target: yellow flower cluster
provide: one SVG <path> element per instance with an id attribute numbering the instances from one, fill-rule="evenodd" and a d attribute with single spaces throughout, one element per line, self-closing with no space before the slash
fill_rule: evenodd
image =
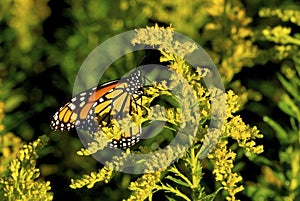
<path id="1" fill-rule="evenodd" d="M 233 93 L 233 91 L 228 91 L 227 95 L 226 122 L 224 126 L 224 130 L 222 134 L 222 140 L 217 144 L 216 148 L 213 153 L 209 154 L 208 157 L 214 161 L 214 167 L 213 174 L 215 174 L 216 181 L 220 181 L 225 190 L 230 194 L 225 198 L 228 200 L 236 200 L 235 194 L 243 190 L 243 186 L 238 186 L 237 183 L 241 181 L 242 177 L 237 174 L 233 172 L 234 165 L 234 161 L 237 154 L 227 148 L 228 138 L 232 138 L 237 142 L 239 146 L 243 148 L 250 153 L 259 154 L 263 152 L 263 145 L 256 145 L 255 139 L 264 137 L 259 132 L 256 127 L 251 127 L 243 122 L 240 116 L 234 116 L 233 114 L 239 109 L 238 100 L 238 96 Z"/>
<path id="2" fill-rule="evenodd" d="M 147 168 L 146 168 L 145 172 L 154 172 L 160 170 L 164 170 L 172 164 L 172 162 L 176 159 L 182 158 L 185 154 L 188 148 L 179 144 L 178 144 L 175 146 L 168 146 L 159 152 L 154 152 L 149 159 L 150 160 L 145 161 L 144 163 Z"/>
<path id="3" fill-rule="evenodd" d="M 263 17 L 267 17 L 276 16 L 282 20 L 282 21 L 287 22 L 289 21 L 296 24 L 296 25 L 300 26 L 300 11 L 296 9 L 286 9 L 264 8 L 259 11 L 259 16 Z"/>
<path id="4" fill-rule="evenodd" d="M 232 90 L 229 90 L 226 95 L 227 95 L 227 99 L 226 112 L 226 118 L 231 118 L 233 117 L 233 113 L 237 112 L 239 109 L 238 99 L 239 97 L 235 94 L 234 93 Z"/>
<path id="5" fill-rule="evenodd" d="M 173 38 L 174 28 L 170 27 L 166 28 L 160 27 L 157 24 L 153 27 L 146 27 L 146 29 L 140 29 L 136 30 L 136 36 L 132 39 L 131 43 L 134 45 L 139 44 L 146 44 L 153 47 L 159 45 L 166 44 L 170 44 L 170 40 L 171 42 Z"/>
<path id="6" fill-rule="evenodd" d="M 228 150 L 227 146 L 226 146 L 228 142 L 227 141 L 223 141 L 218 144 L 218 145 L 213 154 L 208 155 L 208 158 L 212 159 L 214 162 L 214 167 L 213 174 L 215 174 L 216 181 L 220 181 L 225 190 L 230 194 L 226 198 L 226 200 L 232 201 L 236 200 L 235 198 L 235 194 L 243 190 L 243 186 L 238 186 L 237 183 L 241 181 L 242 177 L 235 173 L 233 171 L 234 164 L 233 163 L 236 157 L 236 153 L 232 152 L 233 151 Z"/>
<path id="7" fill-rule="evenodd" d="M 263 146 L 261 145 L 256 146 L 256 144 L 255 139 L 264 137 L 263 136 L 263 135 L 259 133 L 259 131 L 256 126 L 252 127 L 249 127 L 251 126 L 245 124 L 240 116 L 233 116 L 232 113 L 235 113 L 239 108 L 237 101 L 238 96 L 234 94 L 233 91 L 228 91 L 227 96 L 227 119 L 229 119 L 225 125 L 225 135 L 229 136 L 235 140 L 236 140 L 239 146 L 252 153 L 259 154 L 263 152 Z"/>
<path id="8" fill-rule="evenodd" d="M 261 145 L 256 145 L 255 139 L 264 137 L 263 136 L 263 135 L 259 133 L 259 131 L 256 126 L 252 127 L 252 128 L 248 125 L 245 124 L 242 120 L 240 116 L 237 116 L 233 118 L 226 124 L 226 128 L 231 138 L 235 139 L 240 147 L 242 147 L 247 151 L 252 153 L 259 154 L 263 152 L 263 146 Z"/>
<path id="9" fill-rule="evenodd" d="M 126 201 L 143 201 L 147 198 L 149 197 L 149 200 L 152 200 L 151 195 L 152 197 L 152 191 L 157 187 L 156 182 L 157 184 L 160 180 L 161 173 L 162 172 L 158 171 L 154 173 L 150 173 L 142 175 L 141 177 L 136 180 L 138 181 L 132 182 L 130 184 L 129 189 L 134 192 Z"/>
<path id="10" fill-rule="evenodd" d="M 110 140 L 104 135 L 102 131 L 100 131 L 94 134 L 95 137 L 92 142 L 88 143 L 88 147 L 86 149 L 82 148 L 78 151 L 77 152 L 78 155 L 83 156 L 88 156 L 97 152 L 98 151 L 103 150 L 107 144 Z M 106 128 L 107 127 L 103 128 L 106 129 Z M 109 129 L 108 127 L 107 129 Z"/>
<path id="11" fill-rule="evenodd" d="M 93 138 L 91 142 L 88 143 L 88 145 L 87 149 L 82 149 L 76 153 L 79 155 L 85 155 L 85 156 L 93 154 L 104 149 L 107 145 L 113 138 L 117 138 L 121 136 L 124 132 L 124 131 L 120 129 L 120 124 L 122 125 L 126 125 L 118 122 L 114 120 L 112 120 L 112 124 L 108 127 L 104 126 L 100 128 L 102 129 L 93 134 Z M 89 136 L 89 134 L 86 135 Z"/>
<path id="12" fill-rule="evenodd" d="M 213 117 L 205 116 L 201 116 L 201 118 L 203 118 L 208 119 L 213 118 L 214 122 L 213 128 L 209 128 L 207 124 L 203 129 L 206 133 L 203 139 L 201 139 L 203 143 L 202 147 L 200 149 L 199 158 L 202 159 L 206 157 L 212 150 L 214 148 L 220 137 L 222 132 L 222 126 L 224 123 L 226 117 L 225 110 L 227 108 L 226 101 L 226 97 L 224 92 L 219 89 L 215 88 L 214 88 L 210 90 L 209 97 L 204 96 L 206 99 L 202 101 L 208 105 L 208 107 L 204 107 L 204 111 L 208 114 L 214 114 Z M 202 109 L 202 113 L 203 115 L 203 111 Z"/>
<path id="13" fill-rule="evenodd" d="M 202 37 L 205 41 L 209 41 L 212 45 L 212 49 L 207 51 L 219 68 L 219 72 L 224 81 L 227 82 L 231 81 L 234 75 L 239 72 L 244 67 L 253 65 L 258 53 L 258 49 L 256 45 L 253 44 L 252 39 L 254 35 L 253 31 L 250 29 L 249 24 L 251 23 L 252 19 L 246 15 L 246 11 L 238 1 L 232 2 L 221 0 L 213 0 L 211 1 L 207 1 L 207 11 L 213 18 L 213 20 L 205 25 Z"/>
<path id="14" fill-rule="evenodd" d="M 276 59 L 280 59 L 281 60 L 290 56 L 294 54 L 294 52 L 298 52 L 298 47 L 296 46 L 300 46 L 300 41 L 297 37 L 293 37 L 291 34 L 292 31 L 290 27 L 282 27 L 281 25 L 271 28 L 269 27 L 265 28 L 262 32 L 263 37 L 268 40 L 276 43 L 273 52 L 270 52 L 271 56 L 275 57 L 274 56 L 275 54 Z"/>
<path id="15" fill-rule="evenodd" d="M 0 175 L 6 175 L 8 172 L 7 166 L 8 166 L 10 162 L 14 159 L 18 151 L 22 146 L 22 142 L 20 138 L 14 135 L 14 134 L 10 132 L 0 136 L 0 148 L 1 146 L 0 153 L 1 153 L 0 158 L 1 163 L 0 164 Z"/>
<path id="16" fill-rule="evenodd" d="M 16 159 L 12 160 L 8 167 L 9 173 L 7 177 L 0 178 L 0 186 L 3 185 L 4 196 L 9 200 L 52 200 L 53 198 L 52 193 L 48 192 L 51 188 L 50 186 L 50 182 L 46 182 L 41 180 L 37 180 L 40 174 L 39 169 L 36 168 L 36 159 L 38 158 L 37 151 L 44 147 L 48 139 L 47 137 L 43 136 L 35 141 L 27 145 L 23 145 L 22 150 L 21 148 L 17 154 Z"/>
<path id="17" fill-rule="evenodd" d="M 197 48 L 196 44 L 190 42 L 186 42 L 182 43 L 178 41 L 173 39 L 174 34 L 174 30 L 171 26 L 166 28 L 160 27 L 156 24 L 155 26 L 151 27 L 146 27 L 146 29 L 140 29 L 136 30 L 136 37 L 130 42 L 134 45 L 139 44 L 148 45 L 154 47 L 154 46 L 158 47 L 158 49 L 162 51 L 162 52 L 166 58 L 165 60 L 174 60 L 174 57 L 183 57 L 187 54 L 192 52 L 197 49 Z"/>
<path id="18" fill-rule="evenodd" d="M 199 152 L 199 159 L 203 159 L 204 158 L 212 151 L 219 140 L 219 139 L 221 135 L 221 131 L 219 129 L 215 129 L 213 128 L 209 129 L 207 126 L 205 130 L 206 131 L 206 135 L 205 133 L 204 137 L 202 141 L 203 143 Z"/>
<path id="19" fill-rule="evenodd" d="M 273 49 L 267 50 L 269 51 L 265 53 L 267 58 L 275 58 L 278 60 L 284 60 L 285 58 L 292 57 L 299 52 L 300 40 L 296 35 L 297 34 L 293 35 L 293 31 L 291 27 L 287 27 L 279 25 L 274 27 L 267 27 L 263 29 L 261 33 L 262 35 L 262 39 L 276 43 Z M 272 17 L 276 16 L 277 17 L 284 22 L 290 22 L 294 23 L 299 26 L 300 24 L 299 19 L 300 21 L 300 13 L 297 9 L 279 8 L 277 9 L 271 8 L 260 9 L 259 13 L 260 17 Z"/>
<path id="20" fill-rule="evenodd" d="M 97 172 L 92 172 L 88 175 L 83 175 L 81 179 L 75 179 L 77 180 L 71 179 L 71 182 L 70 187 L 74 189 L 78 188 L 82 188 L 83 186 L 87 186 L 87 188 L 91 188 L 93 187 L 95 183 L 104 181 L 102 182 L 108 183 L 112 177 L 113 175 L 113 170 L 111 167 L 105 166 Z"/>
<path id="21" fill-rule="evenodd" d="M 267 38 L 266 39 L 273 41 L 277 43 L 286 44 L 291 42 L 289 41 L 293 38 L 289 35 L 291 33 L 291 29 L 292 28 L 288 27 L 277 26 L 273 28 L 267 28 L 262 31 L 263 35 Z M 300 42 L 299 43 L 300 45 Z"/>

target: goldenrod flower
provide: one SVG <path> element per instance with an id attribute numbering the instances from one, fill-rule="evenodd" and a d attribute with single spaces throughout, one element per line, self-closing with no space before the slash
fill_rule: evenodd
<path id="1" fill-rule="evenodd" d="M 152 191 L 156 188 L 157 184 L 160 180 L 161 171 L 158 171 L 154 173 L 152 173 L 144 174 L 134 182 L 131 182 L 128 188 L 132 191 L 135 192 L 125 201 L 143 201 L 150 196 L 152 197 L 153 192 Z"/>
<path id="2" fill-rule="evenodd" d="M 18 152 L 16 158 L 12 160 L 8 167 L 9 172 L 8 176 L 0 179 L 0 186 L 3 186 L 4 196 L 9 200 L 53 200 L 53 195 L 49 190 L 51 189 L 49 181 L 38 180 L 40 173 L 39 169 L 36 168 L 36 160 L 38 157 L 37 153 L 40 149 L 44 147 L 48 139 L 46 136 L 43 136 L 33 142 L 23 146 Z"/>

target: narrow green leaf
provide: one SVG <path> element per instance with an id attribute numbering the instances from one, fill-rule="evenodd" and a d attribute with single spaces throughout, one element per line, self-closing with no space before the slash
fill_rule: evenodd
<path id="1" fill-rule="evenodd" d="M 290 123 L 293 131 L 294 131 L 298 132 L 299 128 L 298 130 L 298 122 L 296 122 L 295 118 L 290 118 Z"/>
<path id="2" fill-rule="evenodd" d="M 300 57 L 295 56 L 294 55 L 293 60 L 295 63 L 295 67 L 299 77 L 300 77 Z"/>
<path id="3" fill-rule="evenodd" d="M 300 102 L 300 99 L 299 90 L 292 85 L 291 82 L 287 81 L 282 75 L 278 74 L 278 78 L 285 89 L 285 90 L 289 92 L 293 98 L 294 98 L 298 101 Z"/>
<path id="4" fill-rule="evenodd" d="M 188 184 L 184 181 L 180 179 L 175 178 L 169 175 L 165 178 L 168 179 L 178 184 L 189 188 L 190 187 L 189 184 Z"/>
<path id="5" fill-rule="evenodd" d="M 284 95 L 282 101 L 281 103 L 280 101 L 279 107 L 290 116 L 296 118 L 298 120 L 300 120 L 300 112 L 299 107 L 298 107 L 296 102 L 294 101 L 296 100 L 291 99 L 290 96 L 286 95 Z"/>
<path id="6" fill-rule="evenodd" d="M 167 184 L 166 185 L 162 184 L 162 187 L 161 185 L 160 190 L 165 190 L 163 191 L 172 193 L 177 196 L 182 198 L 187 201 L 191 201 L 189 197 L 176 188 L 172 187 L 171 185 Z"/>
<path id="7" fill-rule="evenodd" d="M 255 158 L 251 159 L 256 162 L 255 163 L 255 164 L 263 166 L 261 165 L 264 165 L 273 166 L 274 164 L 274 162 L 263 156 L 257 155 L 256 154 Z"/>
<path id="8" fill-rule="evenodd" d="M 205 197 L 200 200 L 204 201 L 213 201 L 218 193 L 219 191 L 223 189 L 223 187 L 220 187 L 217 191 L 211 194 L 205 196 Z"/>
<path id="9" fill-rule="evenodd" d="M 278 106 L 283 112 L 292 117 L 296 118 L 296 117 L 295 113 L 291 110 L 291 108 L 286 102 L 282 101 L 281 100 L 278 104 Z"/>
<path id="10" fill-rule="evenodd" d="M 19 107 L 22 102 L 27 100 L 27 97 L 25 95 L 21 94 L 13 94 L 15 95 L 11 95 L 5 102 L 5 110 L 6 112 L 10 112 L 17 108 L 18 107 Z"/>
<path id="11" fill-rule="evenodd" d="M 289 142 L 288 138 L 289 140 L 288 134 L 282 126 L 275 121 L 273 120 L 269 117 L 266 116 L 262 119 L 273 128 L 276 134 L 276 136 L 282 145 L 283 144 L 287 144 Z"/>
<path id="12" fill-rule="evenodd" d="M 177 201 L 177 200 L 166 195 L 167 200 L 170 201 Z"/>

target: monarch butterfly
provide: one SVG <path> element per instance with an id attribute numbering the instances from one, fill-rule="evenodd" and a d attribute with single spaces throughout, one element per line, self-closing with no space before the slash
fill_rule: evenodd
<path id="1" fill-rule="evenodd" d="M 119 119 L 123 118 L 132 112 L 134 112 L 134 107 L 141 106 L 139 103 L 144 93 L 143 88 L 143 83 L 144 85 L 142 74 L 140 70 L 136 70 L 127 77 L 121 80 L 120 79 L 111 81 L 84 91 L 76 95 L 53 115 L 50 126 L 53 130 L 60 131 L 68 131 L 73 128 L 81 129 L 90 133 L 94 133 L 103 125 L 109 126 L 111 122 L 112 118 Z M 132 146 L 139 141 L 139 137 L 141 133 L 141 126 L 135 126 L 126 131 L 130 133 L 124 133 L 120 139 L 113 139 L 108 146 L 115 148 L 126 148 Z M 98 127 L 96 121 L 100 123 Z"/>

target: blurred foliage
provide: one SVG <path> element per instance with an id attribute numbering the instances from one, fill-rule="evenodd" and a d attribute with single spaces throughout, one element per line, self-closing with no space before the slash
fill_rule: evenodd
<path id="1" fill-rule="evenodd" d="M 184 0 L 163 0 L 159 1 L 157 0 L 151 1 L 147 1 L 137 0 L 141 7 L 141 11 L 147 18 L 157 22 L 162 22 L 166 24 L 171 24 L 175 27 L 177 32 L 184 34 L 201 44 L 203 40 L 199 33 L 199 29 L 203 27 L 208 20 L 208 14 L 206 10 L 208 5 L 211 3 L 203 1 L 192 1 L 188 2 Z"/>
<path id="2" fill-rule="evenodd" d="M 79 178 L 82 174 L 99 170 L 94 159 L 75 155 L 82 146 L 74 131 L 67 135 L 50 131 L 49 122 L 54 113 L 71 95 L 74 79 L 83 61 L 94 48 L 107 39 L 122 32 L 151 25 L 156 22 L 162 25 L 172 24 L 176 31 L 184 34 L 201 44 L 212 58 L 218 68 L 227 89 L 232 89 L 238 96 L 238 101 L 242 110 L 238 111 L 244 122 L 258 127 L 264 134 L 264 139 L 259 141 L 265 148 L 265 152 L 259 156 L 246 153 L 230 140 L 228 145 L 219 144 L 221 148 L 225 147 L 237 153 L 233 170 L 242 176 L 243 180 L 239 182 L 246 190 L 236 194 L 238 200 L 299 200 L 299 96 L 299 48 L 300 42 L 299 30 L 300 6 L 297 0 L 280 1 L 276 0 L 267 1 L 249 0 L 198 0 L 189 2 L 181 0 L 146 1 L 134 0 L 99 1 L 95 0 L 86 1 L 78 0 L 9 0 L 0 2 L 0 58 L 1 98 L 0 115 L 6 115 L 1 119 L 0 132 L 0 174 L 2 178 L 8 178 L 9 171 L 7 167 L 17 156 L 18 151 L 25 143 L 32 142 L 44 133 L 48 133 L 49 145 L 44 147 L 36 166 L 40 169 L 40 179 L 51 182 L 54 199 L 59 200 L 66 196 L 75 200 L 119 200 L 123 197 L 129 197 L 131 192 L 127 189 L 131 181 L 137 179 L 135 175 L 118 174 L 113 177 L 109 184 L 95 186 L 88 190 L 80 189 L 75 190 L 68 188 L 71 178 Z M 121 59 L 113 64 L 104 75 L 102 82 L 115 79 L 139 64 L 140 55 L 132 55 Z M 206 191 L 216 192 L 220 186 L 209 177 L 212 173 L 213 165 L 209 158 L 201 161 Z M 146 179 L 156 181 L 157 177 L 152 175 L 137 180 L 136 185 L 141 184 Z M 224 200 L 226 194 L 222 192 L 215 195 L 215 200 Z M 135 186 L 131 184 L 129 189 L 134 190 Z"/>
<path id="3" fill-rule="evenodd" d="M 146 24 L 146 18 L 139 10 L 137 2 L 134 0 L 118 0 L 113 3 L 109 1 L 99 1 L 67 0 L 67 4 L 64 17 L 71 23 L 66 26 L 69 28 L 64 27 L 58 28 L 57 32 L 55 32 L 53 37 L 55 38 L 51 47 L 49 61 L 53 65 L 59 65 L 68 81 L 71 87 L 73 83 L 78 70 L 83 61 L 91 51 L 95 48 L 102 42 L 111 37 L 124 31 L 134 29 Z M 110 71 L 110 75 L 107 79 L 115 79 L 132 68 L 137 64 L 131 59 L 124 68 L 117 71 Z M 68 50 L 62 54 L 62 49 Z M 113 17 L 106 17 L 108 16 L 115 16 Z"/>
<path id="4" fill-rule="evenodd" d="M 300 146 L 300 119 L 299 103 L 300 99 L 299 95 L 300 89 L 300 55 L 299 51 L 300 43 L 300 36 L 297 32 L 299 31 L 299 23 L 298 19 L 300 18 L 299 6 L 284 5 L 275 9 L 269 8 L 264 8 L 259 11 L 259 15 L 276 22 L 261 29 L 258 38 L 261 41 L 268 41 L 272 44 L 265 46 L 269 49 L 264 49 L 266 57 L 280 64 L 280 72 L 276 72 L 279 81 L 284 90 L 279 90 L 272 96 L 280 110 L 286 114 L 289 121 L 283 122 L 281 117 L 275 116 L 265 116 L 264 120 L 274 131 L 275 136 L 278 140 L 278 144 L 276 150 L 277 158 L 271 158 L 260 156 L 255 160 L 261 164 L 261 175 L 257 176 L 257 185 L 249 185 L 245 192 L 254 200 L 261 200 L 262 195 L 267 200 L 296 200 L 300 199 L 300 162 L 299 154 Z M 267 93 L 263 89 L 261 93 Z M 269 138 L 274 138 L 274 136 L 269 136 Z"/>
<path id="5" fill-rule="evenodd" d="M 296 200 L 300 199 L 300 121 L 300 109 L 299 111 L 300 101 L 299 93 L 300 87 L 300 60 L 295 58 L 293 66 L 282 66 L 282 73 L 278 73 L 278 78 L 286 91 L 282 95 L 282 97 L 278 104 L 279 108 L 290 117 L 290 127 L 284 128 L 276 121 L 269 117 L 264 117 L 264 121 L 270 125 L 274 129 L 276 137 L 279 141 L 280 146 L 278 150 L 278 161 L 276 162 L 266 158 L 260 158 L 264 162 L 262 166 L 262 175 L 258 176 L 259 188 L 250 185 L 246 192 L 255 200 L 260 200 L 262 193 L 267 200 Z"/>
<path id="6" fill-rule="evenodd" d="M 42 89 L 38 87 L 32 88 L 33 87 L 25 88 L 29 80 L 46 70 L 42 56 L 46 53 L 45 47 L 46 41 L 43 37 L 43 29 L 40 24 L 50 15 L 50 10 L 47 5 L 47 1 L 38 1 L 27 0 L 23 1 L 9 1 L 1 2 L 1 22 L 0 20 L 1 31 L 0 40 L 1 46 L 0 59 L 1 57 L 0 68 L 0 73 L 2 78 L 6 78 L 2 85 L 2 91 L 1 95 L 2 99 L 5 99 L 5 112 L 13 112 L 5 118 L 7 130 L 18 129 L 23 136 L 26 139 L 30 139 L 33 137 L 30 133 L 31 126 L 27 123 L 25 123 L 28 117 L 50 105 L 43 95 Z M 30 109 L 26 111 L 19 110 L 24 104 Z M 24 122 L 21 126 L 17 128 L 15 121 Z M 36 103 L 35 105 L 29 105 L 30 101 Z M 50 100 L 54 98 L 49 97 Z"/>

